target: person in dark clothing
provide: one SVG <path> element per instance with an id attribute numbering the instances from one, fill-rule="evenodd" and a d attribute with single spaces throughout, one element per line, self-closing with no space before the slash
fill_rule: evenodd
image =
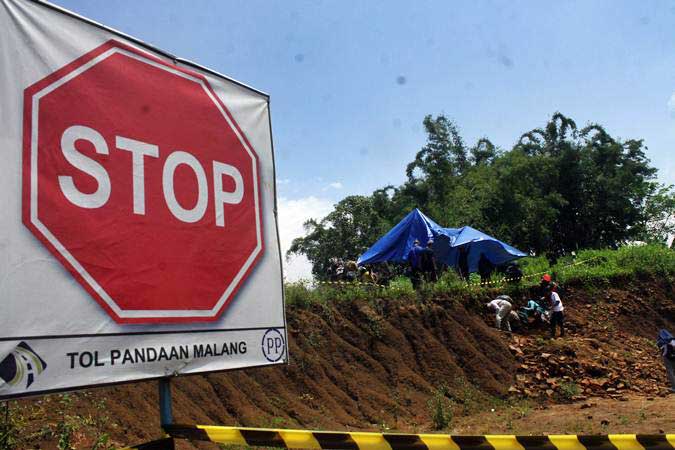
<path id="1" fill-rule="evenodd" d="M 394 276 L 392 272 L 388 263 L 384 262 L 378 266 L 377 275 L 378 273 L 377 280 L 377 284 L 384 286 L 388 286 L 390 281 Z"/>
<path id="2" fill-rule="evenodd" d="M 338 258 L 334 257 L 330 257 L 327 270 L 327 277 L 329 281 L 338 281 L 338 267 L 340 266 L 341 262 Z"/>
<path id="3" fill-rule="evenodd" d="M 421 269 L 427 282 L 436 282 L 438 278 L 437 274 L 437 270 L 436 263 L 432 247 L 433 243 L 433 240 L 429 240 L 427 243 L 427 247 L 422 251 L 421 256 Z"/>
<path id="4" fill-rule="evenodd" d="M 458 271 L 461 278 L 468 281 L 469 274 L 468 261 L 468 251 L 466 247 L 462 246 L 459 247 L 458 266 Z"/>
<path id="5" fill-rule="evenodd" d="M 505 277 L 507 278 L 510 283 L 516 284 L 521 282 L 523 275 L 522 271 L 516 263 L 513 262 L 509 263 L 504 272 Z"/>
<path id="6" fill-rule="evenodd" d="M 355 261 L 348 261 L 345 265 L 346 272 L 344 276 L 345 281 L 352 282 L 356 281 L 358 277 L 358 267 Z"/>
<path id="7" fill-rule="evenodd" d="M 411 280 L 414 289 L 418 289 L 421 284 L 422 278 L 423 273 L 421 265 L 421 258 L 424 248 L 420 246 L 420 242 L 416 239 L 413 244 L 413 246 L 409 253 L 407 258 L 410 265 L 411 276 Z"/>
<path id="8" fill-rule="evenodd" d="M 480 275 L 481 279 L 481 283 L 485 283 L 489 282 L 490 278 L 495 266 L 490 261 L 484 253 L 481 254 L 478 264 L 478 271 Z"/>

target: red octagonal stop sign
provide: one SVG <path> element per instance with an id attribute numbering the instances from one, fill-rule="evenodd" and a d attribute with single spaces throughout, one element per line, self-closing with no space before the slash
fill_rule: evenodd
<path id="1" fill-rule="evenodd" d="M 218 318 L 253 268 L 263 251 L 257 155 L 204 76 L 168 63 L 116 41 L 110 41 L 26 89 L 24 102 L 23 222 L 39 238 L 108 313 L 119 323 L 178 322 L 206 321 Z"/>

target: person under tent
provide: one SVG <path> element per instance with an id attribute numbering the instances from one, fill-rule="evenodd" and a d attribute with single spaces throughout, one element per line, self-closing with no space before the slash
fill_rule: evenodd
<path id="1" fill-rule="evenodd" d="M 495 266 L 488 258 L 485 253 L 481 253 L 480 258 L 478 264 L 478 272 L 481 279 L 481 283 L 485 283 L 489 282 L 491 275 L 495 268 Z"/>
<path id="2" fill-rule="evenodd" d="M 417 239 L 415 239 L 412 247 L 407 256 L 408 262 L 410 266 L 410 278 L 414 289 L 418 289 L 420 287 L 423 273 L 421 263 L 421 256 L 425 249 L 420 246 L 420 241 Z"/>
<path id="3" fill-rule="evenodd" d="M 438 279 L 436 263 L 434 253 L 432 248 L 433 244 L 433 240 L 431 238 L 427 243 L 427 247 L 423 249 L 420 258 L 420 266 L 424 276 L 425 281 L 430 282 L 436 282 Z"/>
<path id="4" fill-rule="evenodd" d="M 486 305 L 487 308 L 496 313 L 495 320 L 497 329 L 501 330 L 504 324 L 506 331 L 511 332 L 510 315 L 512 308 L 512 299 L 507 295 L 500 295 Z"/>
<path id="5" fill-rule="evenodd" d="M 465 246 L 461 246 L 459 249 L 457 268 L 458 273 L 460 277 L 468 282 L 469 278 L 468 250 Z"/>

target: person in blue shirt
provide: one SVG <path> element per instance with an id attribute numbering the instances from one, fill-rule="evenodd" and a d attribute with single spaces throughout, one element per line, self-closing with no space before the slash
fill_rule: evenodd
<path id="1" fill-rule="evenodd" d="M 661 354 L 671 387 L 670 389 L 671 393 L 675 393 L 675 338 L 671 333 L 664 329 L 661 329 L 657 339 L 657 345 L 661 353 Z"/>

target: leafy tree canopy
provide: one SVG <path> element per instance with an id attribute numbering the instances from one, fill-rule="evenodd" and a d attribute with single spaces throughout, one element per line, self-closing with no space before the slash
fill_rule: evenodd
<path id="1" fill-rule="evenodd" d="M 547 255 L 552 258 L 583 248 L 615 247 L 624 242 L 636 239 L 660 241 L 675 230 L 675 194 L 672 186 L 663 186 L 654 181 L 657 170 L 649 165 L 643 140 L 620 140 L 609 135 L 601 125 L 591 124 L 579 130 L 574 120 L 556 112 L 543 128 L 536 128 L 523 134 L 511 150 L 502 151 L 485 136 L 469 148 L 465 143 L 456 124 L 444 116 L 426 116 L 423 121 L 428 140 L 406 169 L 407 181 L 400 186 L 388 186 L 377 190 L 369 196 L 350 196 L 337 203 L 333 211 L 321 221 L 310 220 L 305 224 L 306 236 L 294 240 L 288 253 L 304 253 L 312 263 L 314 275 L 323 279 L 330 257 L 354 260 L 412 209 L 418 207 L 443 226 L 471 225 L 528 252 Z"/>

